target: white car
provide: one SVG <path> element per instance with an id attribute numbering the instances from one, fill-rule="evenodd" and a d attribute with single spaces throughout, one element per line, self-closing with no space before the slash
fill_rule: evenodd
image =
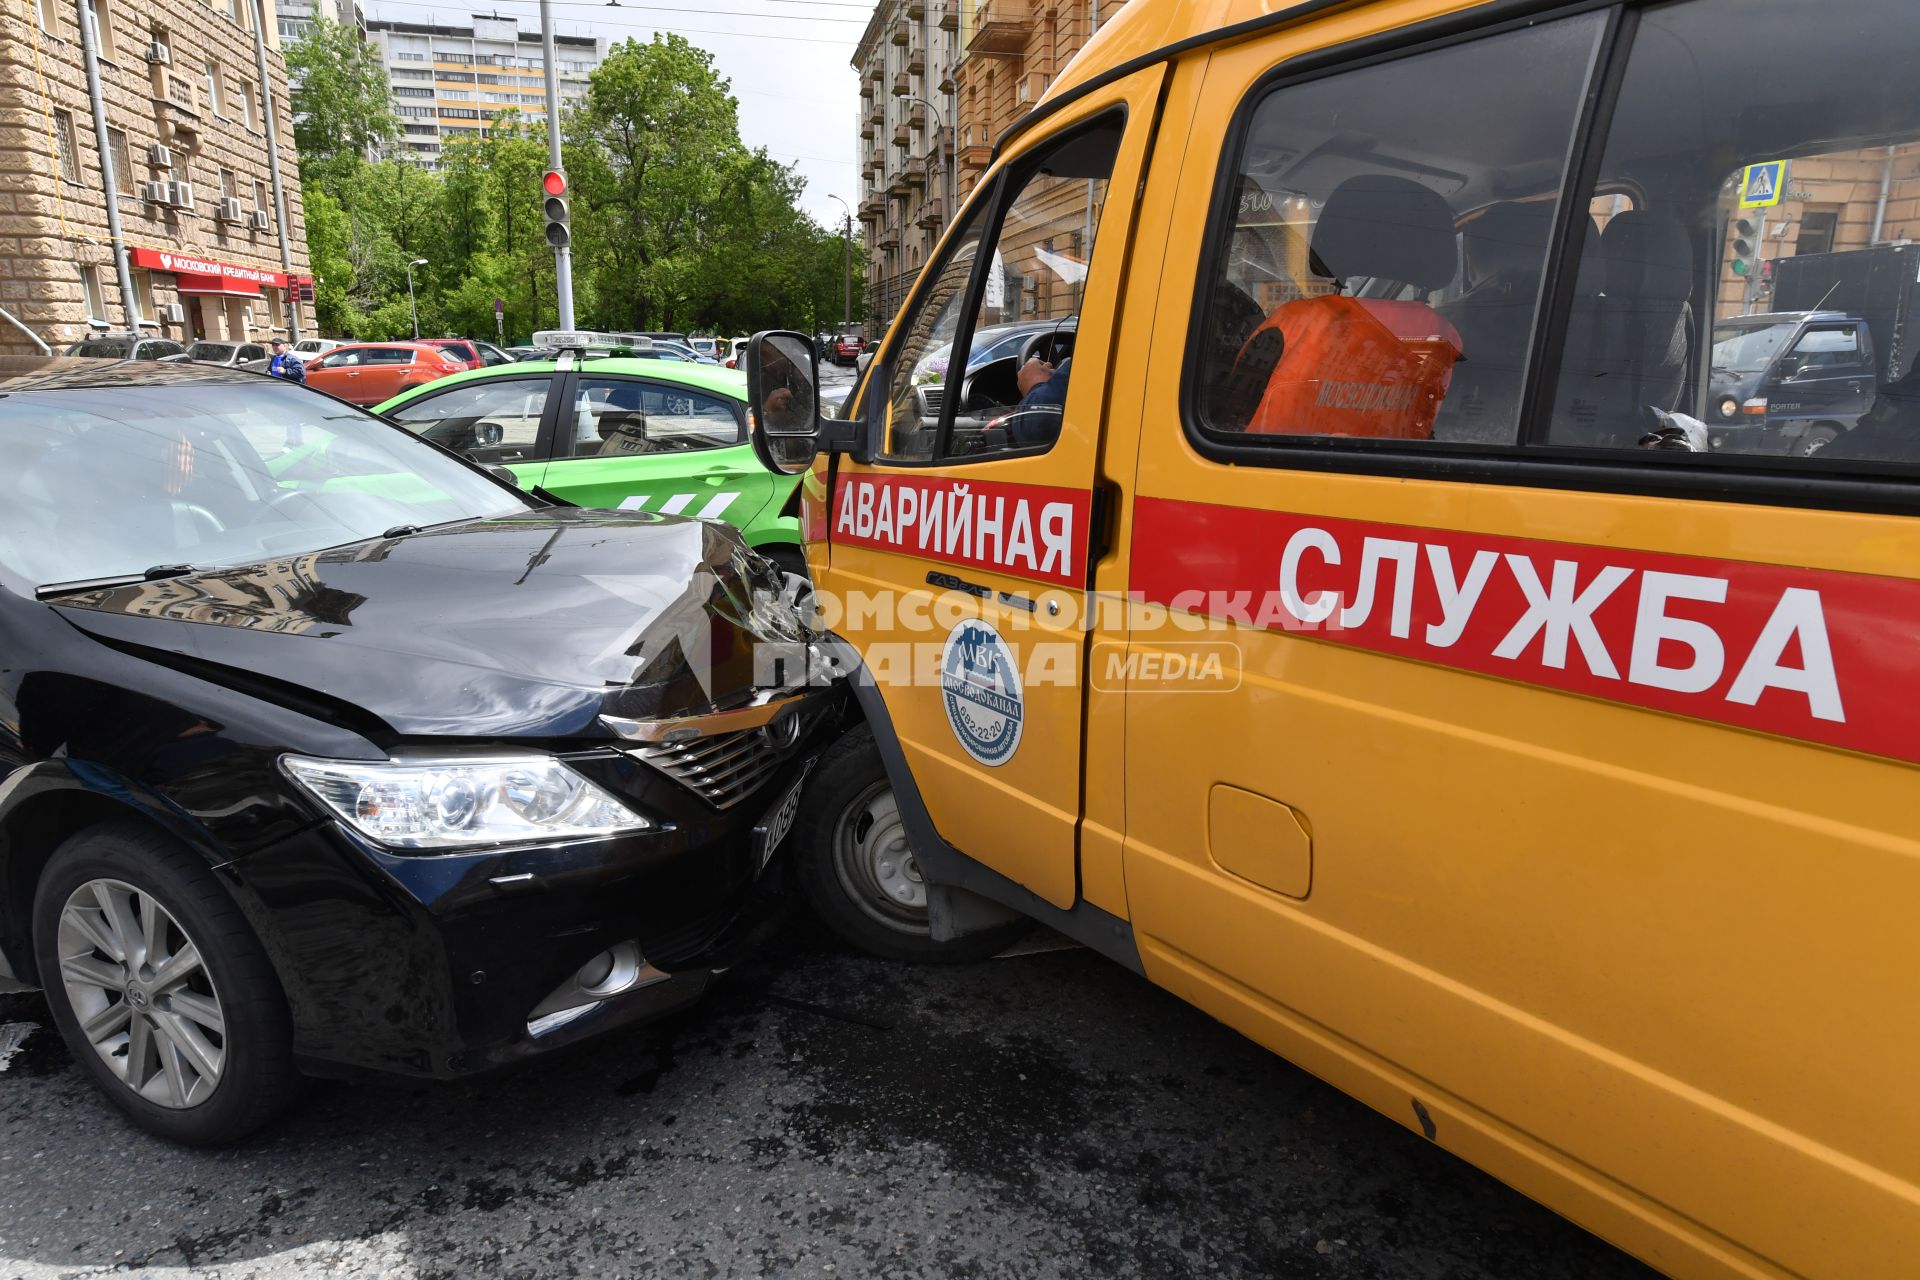
<path id="1" fill-rule="evenodd" d="M 346 340 L 340 340 L 316 337 L 302 339 L 290 347 L 290 353 L 300 360 L 303 364 L 344 344 Z"/>

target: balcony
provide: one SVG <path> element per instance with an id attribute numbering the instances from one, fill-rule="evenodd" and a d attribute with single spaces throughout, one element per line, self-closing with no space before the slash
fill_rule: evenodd
<path id="1" fill-rule="evenodd" d="M 903 124 L 897 126 L 892 136 L 892 144 L 903 151 L 910 148 L 911 142 L 907 126 Z"/>
<path id="2" fill-rule="evenodd" d="M 948 0 L 940 9 L 938 17 L 938 25 L 941 30 L 949 32 L 957 32 L 959 25 L 959 6 L 960 0 Z"/>
<path id="3" fill-rule="evenodd" d="M 883 228 L 878 232 L 875 242 L 880 249 L 899 249 L 901 242 L 901 231 L 898 225 L 890 225 Z"/>
<path id="4" fill-rule="evenodd" d="M 877 126 L 884 125 L 885 109 L 884 105 L 876 101 L 867 109 L 864 122 Z"/>
<path id="5" fill-rule="evenodd" d="M 912 21 L 919 21 L 925 16 L 925 5 L 924 0 L 907 0 L 905 8 L 906 17 Z"/>
<path id="6" fill-rule="evenodd" d="M 903 71 L 894 77 L 892 88 L 892 96 L 901 97 L 908 96 L 911 92 L 910 79 L 909 75 Z"/>
<path id="7" fill-rule="evenodd" d="M 897 46 L 904 46 L 909 43 L 910 33 L 910 26 L 906 20 L 902 19 L 894 23 L 890 37 L 890 42 Z"/>
<path id="8" fill-rule="evenodd" d="M 863 77 L 860 90 L 860 96 L 865 99 L 874 99 L 877 95 L 877 81 L 871 77 Z"/>
<path id="9" fill-rule="evenodd" d="M 915 101 L 911 106 L 906 121 L 906 127 L 915 131 L 924 130 L 927 120 L 927 114 L 925 106 Z"/>
<path id="10" fill-rule="evenodd" d="M 992 56 L 1018 56 L 1024 53 L 1034 27 L 1033 15 L 1024 0 L 972 0 L 975 5 L 974 30 L 967 47 L 967 53 Z"/>
<path id="11" fill-rule="evenodd" d="M 981 142 L 962 145 L 956 153 L 956 164 L 962 168 L 984 169 L 991 161 L 992 153 L 991 143 Z"/>
<path id="12" fill-rule="evenodd" d="M 923 202 L 915 224 L 926 230 L 938 230 L 945 224 L 944 201 L 938 196 L 931 196 Z"/>
<path id="13" fill-rule="evenodd" d="M 921 162 L 910 163 L 902 172 L 900 178 L 908 188 L 924 188 L 927 184 L 927 175 Z"/>
<path id="14" fill-rule="evenodd" d="M 908 175 L 917 167 L 910 165 L 905 169 L 895 173 L 886 189 L 886 194 L 891 198 L 905 199 L 909 194 L 914 184 Z"/>
<path id="15" fill-rule="evenodd" d="M 926 63 L 925 50 L 919 47 L 914 47 L 908 52 L 906 69 L 909 75 L 919 76 L 924 72 Z"/>
<path id="16" fill-rule="evenodd" d="M 877 131 L 877 127 L 874 121 L 869 117 L 861 123 L 860 136 L 863 140 L 871 140 L 875 138 Z"/>

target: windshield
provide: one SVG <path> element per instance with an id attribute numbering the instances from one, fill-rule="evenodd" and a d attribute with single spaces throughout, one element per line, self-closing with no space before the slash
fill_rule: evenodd
<path id="1" fill-rule="evenodd" d="M 75 357 L 102 358 L 124 358 L 130 354 L 130 343 L 123 340 L 84 340 L 71 345 L 64 354 Z"/>
<path id="2" fill-rule="evenodd" d="M 210 342 L 196 342 L 185 352 L 189 360 L 224 361 L 230 358 L 235 348 L 230 344 Z"/>
<path id="3" fill-rule="evenodd" d="M 244 564 L 376 538 L 400 526 L 430 526 L 529 509 L 511 491 L 378 418 L 295 387 L 262 379 L 258 385 L 147 386 L 20 392 L 0 398 L 0 567 L 38 586 L 82 580 L 139 575 L 158 566 Z"/>
<path id="4" fill-rule="evenodd" d="M 1717 325 L 1713 332 L 1712 366 L 1714 370 L 1742 374 L 1758 373 L 1764 370 L 1797 328 L 1797 322 L 1787 322 L 1762 325 Z"/>

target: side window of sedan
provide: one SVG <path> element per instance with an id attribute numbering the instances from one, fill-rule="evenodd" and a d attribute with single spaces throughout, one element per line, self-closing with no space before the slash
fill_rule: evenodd
<path id="1" fill-rule="evenodd" d="M 608 457 L 690 452 L 739 444 L 744 437 L 733 403 L 724 397 L 686 387 L 624 378 L 581 378 L 577 383 L 570 412 L 563 417 L 561 430 L 568 433 L 573 457 Z"/>
<path id="2" fill-rule="evenodd" d="M 526 461 L 538 457 L 539 432 L 550 388 L 549 378 L 503 379 L 469 383 L 432 395 L 421 397 L 391 411 L 387 416 L 408 430 L 487 465 Z"/>

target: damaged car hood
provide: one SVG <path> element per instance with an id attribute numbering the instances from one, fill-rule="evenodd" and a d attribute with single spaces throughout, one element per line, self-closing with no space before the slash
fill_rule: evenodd
<path id="1" fill-rule="evenodd" d="M 600 713 L 643 718 L 698 710 L 753 686 L 755 636 L 744 628 L 743 544 L 724 526 L 670 516 L 567 510 L 531 512 L 66 597 L 54 606 L 73 626 L 105 642 L 160 662 L 222 667 L 222 679 L 251 680 L 262 697 L 337 703 L 376 719 L 400 736 L 495 737 L 574 737 L 595 734 Z"/>

